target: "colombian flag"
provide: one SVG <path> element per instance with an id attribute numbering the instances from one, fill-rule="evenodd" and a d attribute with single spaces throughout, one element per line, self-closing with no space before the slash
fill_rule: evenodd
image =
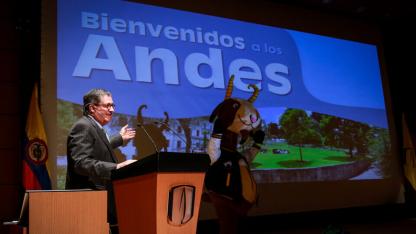
<path id="1" fill-rule="evenodd" d="M 38 91 L 37 84 L 35 84 L 32 94 L 27 118 L 26 125 L 26 137 L 24 141 L 25 148 L 23 154 L 22 177 L 24 189 L 29 190 L 39 189 L 46 190 L 51 189 L 51 183 L 48 170 L 46 164 L 48 157 L 47 139 L 38 103 Z"/>

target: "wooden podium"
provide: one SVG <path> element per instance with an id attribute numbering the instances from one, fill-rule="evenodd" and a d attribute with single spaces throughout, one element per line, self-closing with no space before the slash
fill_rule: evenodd
<path id="1" fill-rule="evenodd" d="M 23 230 L 24 233 L 37 234 L 57 233 L 64 234 L 88 234 L 92 233 L 109 234 L 109 229 L 107 219 L 107 191 L 77 190 L 30 190 L 25 193 L 19 225 L 26 226 Z"/>
<path id="2" fill-rule="evenodd" d="M 200 202 L 203 187 L 205 172 L 208 168 L 210 161 L 208 154 L 197 154 L 175 153 L 160 152 L 159 154 L 154 154 L 113 172 L 112 176 L 117 213 L 120 234 L 137 233 L 143 233 L 150 234 L 157 233 L 161 234 L 170 233 L 196 233 Z"/>

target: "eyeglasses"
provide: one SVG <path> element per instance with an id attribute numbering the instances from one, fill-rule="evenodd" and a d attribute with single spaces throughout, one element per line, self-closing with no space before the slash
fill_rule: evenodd
<path id="1" fill-rule="evenodd" d="M 115 109 L 116 105 L 113 103 L 108 103 L 106 104 L 95 104 L 96 106 L 100 106 L 108 109 L 112 108 Z"/>

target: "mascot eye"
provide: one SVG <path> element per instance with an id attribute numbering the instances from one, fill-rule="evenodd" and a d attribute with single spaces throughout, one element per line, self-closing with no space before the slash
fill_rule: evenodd
<path id="1" fill-rule="evenodd" d="M 231 106 L 235 109 L 238 109 L 239 108 L 239 104 L 237 103 L 235 103 Z"/>

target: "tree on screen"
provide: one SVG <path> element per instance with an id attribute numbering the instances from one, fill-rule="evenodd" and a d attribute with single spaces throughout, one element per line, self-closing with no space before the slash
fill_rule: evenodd
<path id="1" fill-rule="evenodd" d="M 81 106 L 68 102 L 60 100 L 58 100 L 58 111 L 57 126 L 58 130 L 57 131 L 58 142 L 57 149 L 57 155 L 66 155 L 66 139 L 69 133 L 71 126 L 75 123 L 78 118 L 82 116 L 82 110 Z"/>
<path id="2" fill-rule="evenodd" d="M 324 141 L 324 145 L 339 148 L 347 149 L 349 154 L 351 158 L 356 155 L 365 156 L 368 152 L 368 135 L 370 128 L 367 124 L 362 123 L 354 121 L 333 116 L 323 115 L 320 118 L 320 130 L 323 136 Z"/>
<path id="3" fill-rule="evenodd" d="M 269 125 L 268 123 L 266 134 L 268 139 L 269 138 L 282 138 L 283 136 L 283 132 L 281 128 L 280 129 L 277 123 L 270 123 Z"/>
<path id="4" fill-rule="evenodd" d="M 281 117 L 279 121 L 280 126 L 283 131 L 283 135 L 286 140 L 288 144 L 297 145 L 299 149 L 300 161 L 303 162 L 302 148 L 304 144 L 306 144 L 319 141 L 319 135 L 316 131 L 313 123 L 305 111 L 296 109 L 287 109 Z"/>
<path id="5" fill-rule="evenodd" d="M 369 155 L 373 160 L 377 160 L 379 163 L 379 173 L 384 177 L 388 177 L 392 176 L 393 170 L 396 165 L 393 163 L 394 161 L 389 133 L 387 129 L 383 128 L 379 128 L 373 127 L 369 133 L 370 137 L 369 144 Z"/>

